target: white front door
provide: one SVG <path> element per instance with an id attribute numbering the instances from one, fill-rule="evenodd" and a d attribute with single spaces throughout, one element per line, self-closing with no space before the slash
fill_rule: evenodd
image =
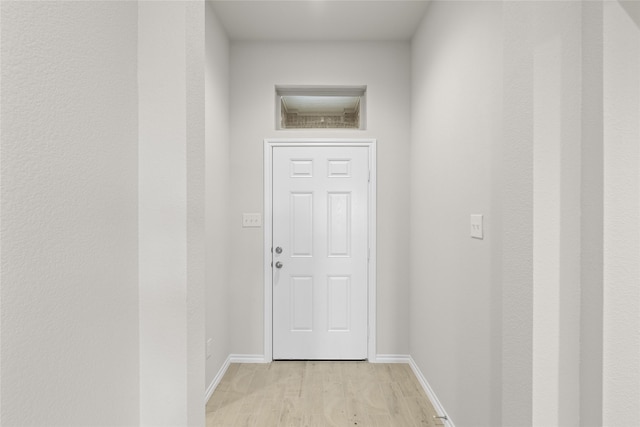
<path id="1" fill-rule="evenodd" d="M 273 178 L 272 202 L 273 226 L 273 359 L 365 359 L 367 355 L 367 301 L 368 259 L 369 151 L 367 147 L 273 147 Z"/>

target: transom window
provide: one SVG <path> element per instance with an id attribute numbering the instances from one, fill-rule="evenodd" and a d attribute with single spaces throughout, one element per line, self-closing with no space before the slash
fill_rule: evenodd
<path id="1" fill-rule="evenodd" d="M 365 129 L 365 102 L 366 86 L 276 86 L 276 108 L 277 114 L 276 129 Z"/>

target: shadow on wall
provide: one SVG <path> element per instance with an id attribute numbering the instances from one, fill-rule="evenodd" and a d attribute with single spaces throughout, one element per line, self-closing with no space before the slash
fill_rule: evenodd
<path id="1" fill-rule="evenodd" d="M 636 1 L 622 0 L 618 0 L 622 7 L 627 13 L 634 22 L 636 26 L 640 29 L 640 2 Z"/>

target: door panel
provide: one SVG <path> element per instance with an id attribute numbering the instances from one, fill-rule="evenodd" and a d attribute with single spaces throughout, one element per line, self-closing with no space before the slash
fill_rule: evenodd
<path id="1" fill-rule="evenodd" d="M 328 327 L 329 331 L 350 331 L 350 313 L 351 309 L 350 290 L 350 277 L 346 276 L 332 276 L 328 278 Z"/>
<path id="2" fill-rule="evenodd" d="M 290 284 L 291 282 L 291 331 L 313 331 L 313 277 L 305 276 L 299 276 L 297 277 L 291 277 Z"/>
<path id="3" fill-rule="evenodd" d="M 302 193 L 299 192 L 290 194 L 290 205 L 291 209 L 290 218 L 290 225 L 291 229 L 290 240 L 291 253 L 293 257 L 311 257 L 313 250 L 313 193 L 309 192 Z"/>
<path id="4" fill-rule="evenodd" d="M 273 247 L 283 249 L 273 253 L 273 359 L 365 359 L 367 354 L 368 206 L 369 151 L 367 147 L 273 147 L 273 176 Z"/>
<path id="5" fill-rule="evenodd" d="M 346 193 L 328 193 L 328 216 L 327 220 L 328 238 L 328 257 L 342 256 L 350 257 L 351 235 L 350 231 L 351 219 L 351 193 Z"/>

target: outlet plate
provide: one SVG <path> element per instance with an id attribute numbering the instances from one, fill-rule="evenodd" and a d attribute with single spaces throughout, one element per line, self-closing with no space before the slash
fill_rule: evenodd
<path id="1" fill-rule="evenodd" d="M 243 228 L 247 228 L 260 227 L 262 226 L 262 217 L 260 213 L 243 213 L 243 219 L 242 224 Z"/>
<path id="2" fill-rule="evenodd" d="M 470 218 L 470 234 L 472 238 L 480 239 L 484 239 L 483 226 L 483 215 L 476 214 L 472 214 Z"/>

